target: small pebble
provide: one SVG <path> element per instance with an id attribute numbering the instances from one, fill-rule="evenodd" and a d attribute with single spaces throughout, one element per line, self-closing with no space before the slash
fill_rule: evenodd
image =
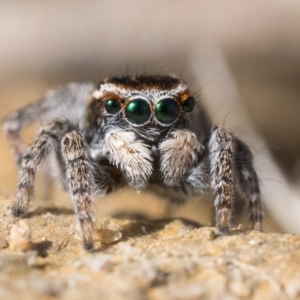
<path id="1" fill-rule="evenodd" d="M 12 225 L 9 238 L 9 246 L 10 250 L 14 251 L 18 251 L 25 252 L 33 249 L 33 244 L 31 240 L 31 232 L 29 226 L 29 224 L 27 220 L 20 220 L 17 224 L 13 225 Z"/>
<path id="2" fill-rule="evenodd" d="M 100 229 L 96 231 L 98 238 L 100 242 L 106 244 L 110 244 L 115 242 L 121 239 L 122 237 L 122 232 L 118 231 L 114 231 L 109 229 Z"/>

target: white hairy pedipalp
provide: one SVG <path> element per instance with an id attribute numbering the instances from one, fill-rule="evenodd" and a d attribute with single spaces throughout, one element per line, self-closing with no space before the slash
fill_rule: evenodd
<path id="1" fill-rule="evenodd" d="M 105 141 L 104 152 L 107 152 L 108 158 L 110 163 L 120 168 L 122 172 L 132 186 L 140 188 L 146 187 L 146 185 L 153 171 L 151 152 L 149 148 L 141 140 L 137 140 L 135 134 L 132 132 L 128 132 L 119 130 L 115 130 L 106 134 Z"/>
<path id="2" fill-rule="evenodd" d="M 197 139 L 195 134 L 189 130 L 176 130 L 171 133 L 171 137 L 162 142 L 159 146 L 159 148 L 161 155 L 161 164 L 160 168 L 163 175 L 165 184 L 169 186 L 175 186 L 179 184 L 179 180 L 186 172 L 191 165 L 196 162 L 198 153 L 200 153 L 204 149 Z"/>

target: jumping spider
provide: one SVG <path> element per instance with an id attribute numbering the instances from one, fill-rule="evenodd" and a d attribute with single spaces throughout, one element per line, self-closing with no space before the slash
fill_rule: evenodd
<path id="1" fill-rule="evenodd" d="M 196 101 L 185 83 L 174 75 L 167 76 L 125 76 L 105 79 L 96 87 L 91 83 L 72 83 L 50 91 L 41 99 L 18 110 L 3 120 L 3 126 L 11 145 L 19 170 L 19 182 L 16 201 L 12 210 L 14 217 L 22 217 L 26 215 L 33 191 L 34 179 L 38 166 L 51 151 L 55 159 L 50 164 L 57 164 L 60 178 L 65 178 L 64 186 L 69 191 L 80 226 L 83 240 L 83 246 L 87 251 L 93 248 L 92 198 L 94 194 L 105 195 L 127 184 L 138 191 L 150 187 L 151 191 L 167 198 L 174 202 L 182 202 L 193 196 L 201 195 L 211 188 L 215 195 L 216 224 L 221 233 L 228 233 L 232 212 L 235 193 L 237 185 L 249 204 L 252 229 L 262 230 L 262 214 L 260 190 L 257 175 L 253 166 L 253 158 L 248 146 L 225 129 L 218 127 L 212 127 L 210 120 L 200 102 Z M 35 140 L 27 149 L 23 148 L 20 133 L 23 128 L 39 117 L 44 125 Z"/>

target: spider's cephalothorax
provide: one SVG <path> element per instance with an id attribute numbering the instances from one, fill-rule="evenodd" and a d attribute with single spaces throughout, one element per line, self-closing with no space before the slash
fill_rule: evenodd
<path id="1" fill-rule="evenodd" d="M 66 177 L 65 184 L 73 201 L 75 212 L 81 228 L 84 246 L 87 250 L 93 248 L 92 203 L 92 195 L 96 193 L 104 195 L 126 184 L 137 190 L 151 187 L 151 191 L 177 202 L 182 202 L 191 197 L 203 194 L 209 189 L 213 189 L 215 196 L 216 224 L 223 234 L 229 231 L 235 190 L 237 185 L 249 203 L 252 228 L 258 230 L 262 229 L 262 216 L 259 184 L 252 162 L 253 158 L 248 146 L 221 127 L 212 127 L 204 108 L 195 99 L 184 82 L 175 76 L 131 76 L 107 78 L 96 87 L 90 83 L 72 83 L 47 93 L 43 98 L 21 109 L 4 119 L 3 124 L 19 167 L 19 182 L 16 202 L 13 207 L 13 214 L 18 217 L 26 215 L 33 190 L 33 183 L 37 167 L 51 151 L 57 159 L 52 163 L 58 165 L 59 177 Z M 25 150 L 20 140 L 20 133 L 22 128 L 38 117 L 45 123 L 34 142 Z"/>

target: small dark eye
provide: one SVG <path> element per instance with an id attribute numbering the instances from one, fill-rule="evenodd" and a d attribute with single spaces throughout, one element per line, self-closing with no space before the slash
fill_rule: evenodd
<path id="1" fill-rule="evenodd" d="M 176 120 L 178 116 L 179 110 L 178 106 L 175 100 L 171 98 L 168 98 L 161 100 L 156 104 L 155 109 L 155 115 L 158 121 L 164 124 L 169 124 Z"/>
<path id="2" fill-rule="evenodd" d="M 195 103 L 195 98 L 193 97 L 189 97 L 182 103 L 182 107 L 185 112 L 189 112 L 188 113 L 193 111 Z"/>
<path id="3" fill-rule="evenodd" d="M 131 101 L 130 101 L 126 107 L 125 111 L 125 115 L 129 122 L 130 122 L 134 124 L 142 124 L 146 122 L 149 118 L 151 113 L 150 107 L 146 100 L 140 99 L 135 99 Z"/>
<path id="4" fill-rule="evenodd" d="M 121 107 L 120 102 L 118 100 L 114 99 L 110 99 L 110 100 L 105 101 L 105 108 L 108 113 L 112 114 L 116 114 L 120 111 Z"/>

